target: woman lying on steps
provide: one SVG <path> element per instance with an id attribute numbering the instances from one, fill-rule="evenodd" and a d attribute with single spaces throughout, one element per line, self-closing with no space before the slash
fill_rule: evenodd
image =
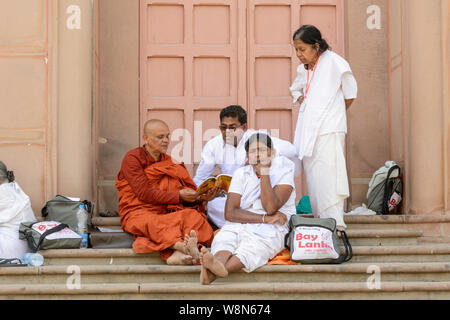
<path id="1" fill-rule="evenodd" d="M 288 225 L 289 218 L 296 213 L 295 201 L 296 197 L 294 179 L 294 163 L 285 157 L 277 156 L 273 150 L 271 138 L 261 132 L 252 136 L 247 142 L 245 147 L 250 165 L 239 169 L 234 174 L 229 190 L 225 211 L 226 224 L 215 237 L 212 244 L 210 253 L 206 248 L 202 248 L 200 255 L 201 268 L 200 282 L 204 285 L 210 284 L 219 277 L 226 277 L 228 273 L 243 270 L 249 273 L 263 266 L 284 249 L 284 239 L 289 230 Z"/>

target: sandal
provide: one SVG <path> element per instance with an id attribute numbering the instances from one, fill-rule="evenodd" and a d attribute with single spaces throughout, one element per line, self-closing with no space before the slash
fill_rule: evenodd
<path id="1" fill-rule="evenodd" d="M 0 257 L 0 267 L 25 267 L 29 266 L 27 264 L 23 264 L 21 260 L 16 258 L 17 259 L 1 259 Z"/>

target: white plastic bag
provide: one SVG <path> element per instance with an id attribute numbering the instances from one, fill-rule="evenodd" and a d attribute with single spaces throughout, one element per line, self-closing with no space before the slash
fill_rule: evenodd
<path id="1" fill-rule="evenodd" d="M 28 221 L 37 221 L 31 207 L 30 198 L 27 196 L 16 182 L 0 184 L 0 258 L 11 259 L 16 258 L 20 258 L 29 250 L 26 242 L 19 239 L 19 227 L 21 222 Z"/>
<path id="2" fill-rule="evenodd" d="M 362 206 L 348 213 L 345 213 L 346 216 L 372 216 L 377 215 L 377 213 L 367 208 L 367 205 L 363 204 Z"/>

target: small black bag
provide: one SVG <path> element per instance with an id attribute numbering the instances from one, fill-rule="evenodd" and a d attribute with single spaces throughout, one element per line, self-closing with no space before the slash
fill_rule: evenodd
<path id="1" fill-rule="evenodd" d="M 78 231 L 78 223 L 77 212 L 79 208 L 79 205 L 84 205 L 85 209 L 88 213 L 88 225 L 92 227 L 92 216 L 94 208 L 94 205 L 90 202 L 86 200 L 82 201 L 74 201 L 64 196 L 58 195 L 53 199 L 48 201 L 41 211 L 42 216 L 48 220 L 60 222 L 68 225 L 70 229 L 76 232 Z"/>

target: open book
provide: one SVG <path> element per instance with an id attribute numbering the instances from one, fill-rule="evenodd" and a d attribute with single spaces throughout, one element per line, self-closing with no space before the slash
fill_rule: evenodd
<path id="1" fill-rule="evenodd" d="M 232 177 L 228 175 L 222 174 L 215 177 L 211 177 L 206 180 L 198 187 L 197 192 L 201 195 L 206 194 L 207 192 L 215 187 L 217 187 L 223 191 L 224 192 L 228 192 L 231 183 Z"/>

